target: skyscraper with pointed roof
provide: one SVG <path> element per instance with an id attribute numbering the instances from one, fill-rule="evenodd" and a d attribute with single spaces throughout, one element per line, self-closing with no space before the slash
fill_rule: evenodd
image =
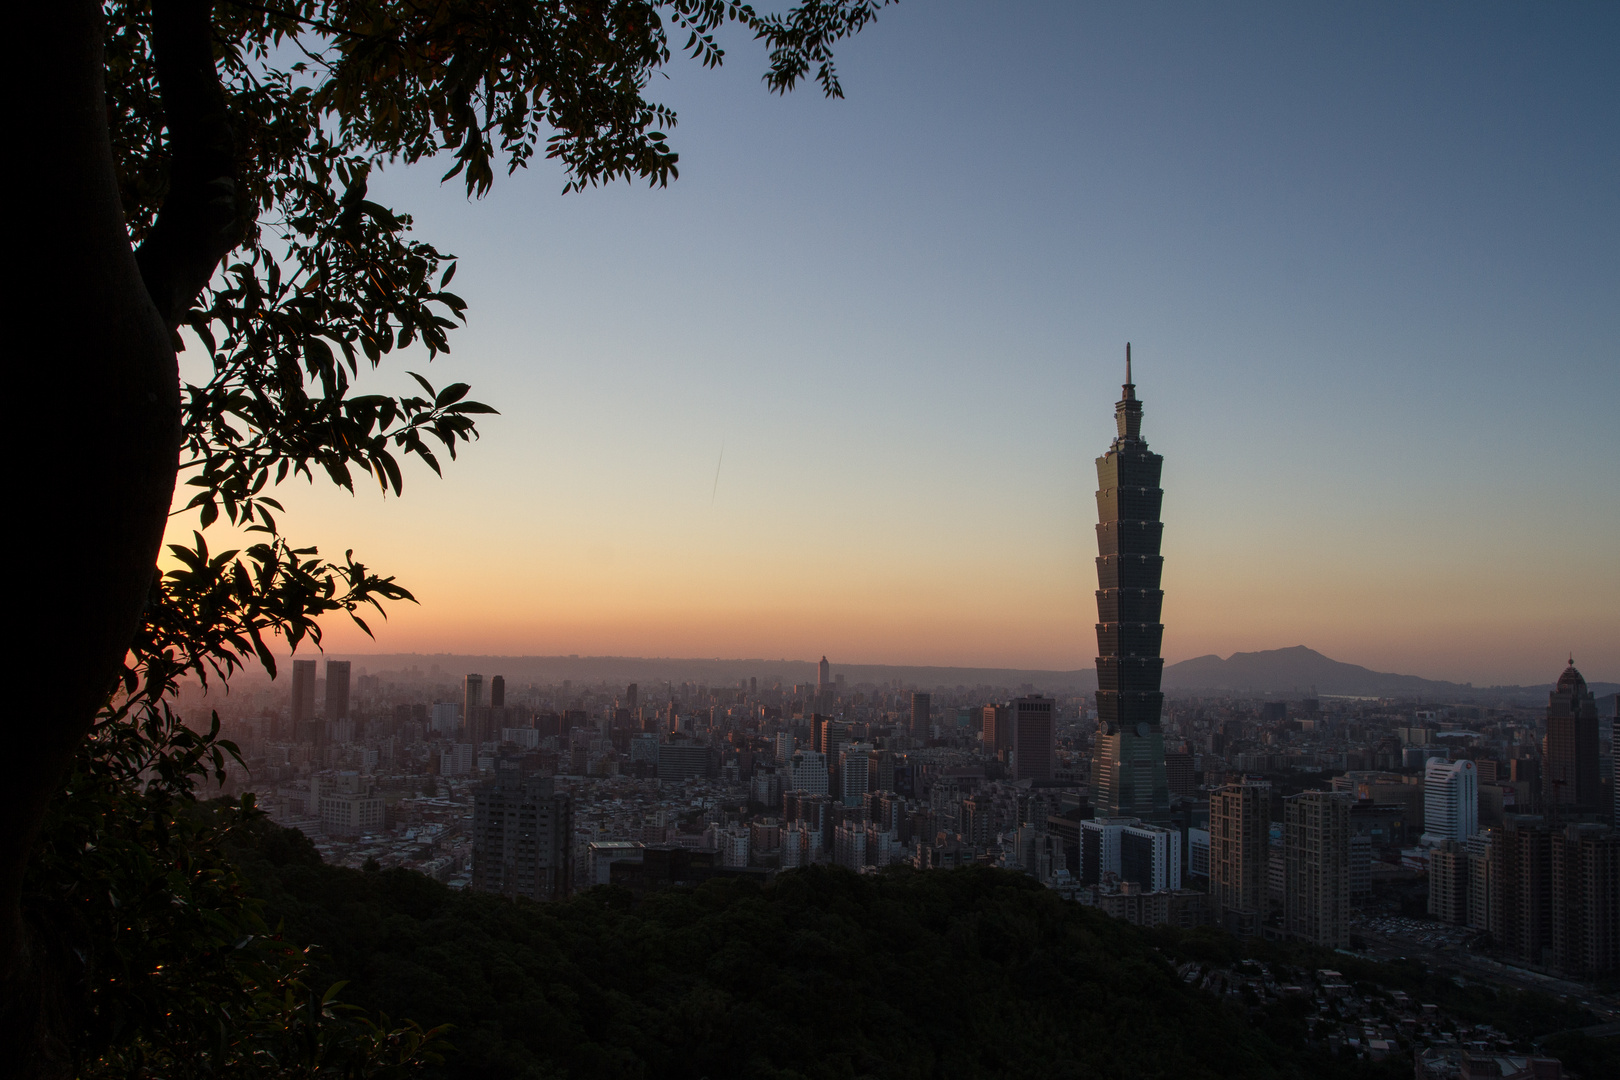
<path id="1" fill-rule="evenodd" d="M 1542 769 L 1544 805 L 1552 816 L 1565 817 L 1601 814 L 1603 809 L 1599 767 L 1598 721 L 1595 697 L 1574 665 L 1572 656 L 1549 697 Z"/>
<path id="2" fill-rule="evenodd" d="M 1117 434 L 1108 452 L 1097 460 L 1098 549 L 1097 702 L 1099 728 L 1093 755 L 1092 788 L 1098 816 L 1129 816 L 1160 823 L 1169 819 L 1169 797 L 1161 723 L 1162 704 L 1161 542 L 1162 456 L 1150 452 L 1141 436 L 1142 404 L 1136 397 L 1128 343 L 1123 397 L 1116 405 Z"/>

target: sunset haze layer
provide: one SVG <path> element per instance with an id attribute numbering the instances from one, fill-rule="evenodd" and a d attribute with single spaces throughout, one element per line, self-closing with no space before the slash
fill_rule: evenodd
<path id="1" fill-rule="evenodd" d="M 1095 657 L 1095 457 L 1108 448 L 1130 340 L 1147 441 L 1164 457 L 1165 659 L 1302 645 L 1369 668 L 1482 684 L 1551 682 L 1571 651 L 1591 679 L 1620 678 L 1620 143 L 1620 10 L 1612 6 L 901 4 L 839 51 L 846 101 L 765 93 L 759 49 L 735 38 L 720 71 L 679 70 L 653 93 L 679 110 L 680 179 L 664 190 L 622 185 L 561 197 L 561 173 L 542 162 L 470 204 L 433 164 L 383 173 L 374 196 L 415 215 L 416 233 L 461 257 L 455 288 L 471 305 L 448 358 L 389 364 L 360 384 L 405 388 L 407 366 L 499 408 L 441 480 L 412 467 L 402 499 L 291 481 L 280 492 L 292 538 L 394 573 L 421 602 L 393 607 L 374 644 L 340 620 L 328 620 L 328 651 L 778 657 L 1077 670 Z"/>

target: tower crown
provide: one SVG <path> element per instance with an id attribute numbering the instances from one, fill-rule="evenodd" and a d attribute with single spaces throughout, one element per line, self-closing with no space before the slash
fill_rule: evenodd
<path id="1" fill-rule="evenodd" d="M 1586 686 L 1584 678 L 1574 665 L 1572 656 L 1568 666 L 1561 674 L 1556 684 L 1556 692 L 1566 692 L 1570 690 L 1580 693 L 1585 692 Z"/>
<path id="2" fill-rule="evenodd" d="M 1134 383 L 1132 379 L 1130 343 L 1126 345 L 1126 380 L 1122 387 L 1122 398 L 1116 405 L 1116 421 L 1118 433 L 1112 448 L 1146 449 L 1146 443 L 1141 438 L 1142 403 L 1136 398 Z"/>

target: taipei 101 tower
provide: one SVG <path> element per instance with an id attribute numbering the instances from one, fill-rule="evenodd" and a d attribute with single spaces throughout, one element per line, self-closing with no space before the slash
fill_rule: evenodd
<path id="1" fill-rule="evenodd" d="M 1169 797 L 1161 722 L 1162 705 L 1161 540 L 1161 455 L 1150 453 L 1141 436 L 1142 407 L 1132 382 L 1130 348 L 1127 343 L 1124 394 L 1116 406 L 1117 435 L 1109 451 L 1097 460 L 1098 547 L 1097 700 L 1099 727 L 1093 755 L 1092 792 L 1097 817 L 1133 817 L 1157 823 L 1169 820 Z"/>

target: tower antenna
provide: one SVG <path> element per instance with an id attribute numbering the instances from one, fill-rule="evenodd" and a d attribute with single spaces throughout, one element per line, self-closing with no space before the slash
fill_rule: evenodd
<path id="1" fill-rule="evenodd" d="M 1127 377 L 1126 381 L 1127 385 L 1131 385 L 1133 381 L 1132 376 L 1131 343 L 1127 342 L 1126 350 L 1127 372 Z"/>

